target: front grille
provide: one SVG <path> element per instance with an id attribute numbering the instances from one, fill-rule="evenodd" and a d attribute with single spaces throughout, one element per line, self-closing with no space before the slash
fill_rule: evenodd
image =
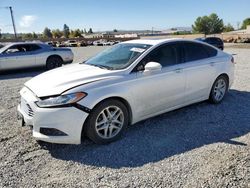
<path id="1" fill-rule="evenodd" d="M 28 116 L 33 117 L 34 116 L 34 112 L 29 104 L 22 98 L 21 99 L 21 108 Z"/>

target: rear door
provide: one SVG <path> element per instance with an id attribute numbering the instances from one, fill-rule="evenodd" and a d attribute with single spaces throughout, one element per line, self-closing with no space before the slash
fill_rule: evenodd
<path id="1" fill-rule="evenodd" d="M 206 45 L 194 42 L 183 42 L 182 44 L 184 52 L 184 67 L 183 67 L 186 74 L 186 98 L 185 96 L 186 103 L 190 103 L 201 100 L 207 98 L 210 92 L 211 87 L 214 81 L 216 73 L 216 64 L 218 63 L 216 59 L 217 50 L 214 49 Z"/>
<path id="2" fill-rule="evenodd" d="M 185 87 L 185 75 L 182 68 L 183 64 L 181 64 L 179 45 L 175 43 L 169 44 L 159 47 L 151 52 L 139 63 L 135 69 L 137 75 L 134 86 L 131 90 L 134 100 L 135 98 L 137 112 L 140 117 L 150 116 L 151 115 L 162 112 L 180 105 L 184 103 Z M 159 62 L 162 66 L 162 70 L 158 72 L 152 73 L 148 75 L 145 75 L 142 69 L 149 62 Z"/>

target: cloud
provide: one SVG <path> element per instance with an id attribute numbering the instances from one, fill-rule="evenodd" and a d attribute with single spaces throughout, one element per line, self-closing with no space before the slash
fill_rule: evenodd
<path id="1" fill-rule="evenodd" d="M 28 28 L 37 20 L 37 16 L 33 15 L 24 15 L 23 17 L 22 15 L 20 22 L 19 20 L 19 25 L 24 28 Z"/>

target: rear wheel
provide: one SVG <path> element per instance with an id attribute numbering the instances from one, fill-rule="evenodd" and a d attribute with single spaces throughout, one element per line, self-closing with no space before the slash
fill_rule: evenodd
<path id="1" fill-rule="evenodd" d="M 47 59 L 46 65 L 46 69 L 49 70 L 59 67 L 61 67 L 63 62 L 63 61 L 60 57 L 54 56 L 50 57 Z"/>
<path id="2" fill-rule="evenodd" d="M 112 100 L 107 100 L 101 103 L 93 109 L 86 123 L 86 127 L 85 130 L 89 138 L 96 143 L 101 144 L 109 143 L 118 139 L 128 124 L 128 111 L 125 105 L 121 102 L 120 101 L 111 99 Z"/>
<path id="3" fill-rule="evenodd" d="M 209 101 L 212 103 L 217 104 L 221 102 L 224 98 L 228 90 L 228 79 L 224 76 L 219 76 L 215 81 L 213 85 L 211 90 L 210 95 Z"/>

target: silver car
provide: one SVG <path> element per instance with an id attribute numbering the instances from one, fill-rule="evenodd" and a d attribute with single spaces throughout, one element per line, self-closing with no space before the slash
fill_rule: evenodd
<path id="1" fill-rule="evenodd" d="M 234 76 L 234 60 L 232 56 L 208 44 L 197 41 L 178 39 L 167 39 L 163 40 L 134 40 L 118 44 L 102 52 L 98 55 L 88 60 L 84 63 L 74 64 L 43 73 L 25 83 L 25 85 L 21 91 L 21 103 L 18 108 L 22 125 L 31 125 L 33 128 L 33 135 L 36 139 L 49 142 L 79 144 L 83 135 L 86 135 L 96 143 L 109 143 L 119 138 L 127 126 L 151 117 L 204 100 L 208 100 L 212 103 L 220 103 L 224 98 L 233 82 Z"/>
<path id="2" fill-rule="evenodd" d="M 48 70 L 51 69 L 62 66 L 62 64 L 71 63 L 73 60 L 73 54 L 71 50 L 67 48 L 54 48 L 46 44 L 42 43 L 31 43 L 24 42 L 20 43 L 12 43 L 8 45 L 7 45 L 0 49 L 0 71 L 7 70 L 22 68 L 26 68 L 43 66 L 47 68 Z"/>

